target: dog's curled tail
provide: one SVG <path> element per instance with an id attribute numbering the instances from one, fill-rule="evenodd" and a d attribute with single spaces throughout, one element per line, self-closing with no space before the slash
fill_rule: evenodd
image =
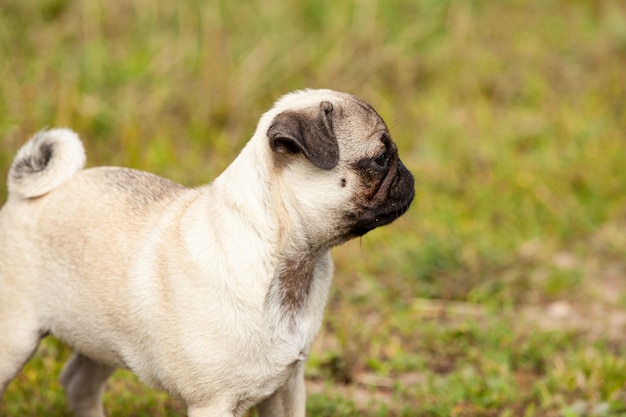
<path id="1" fill-rule="evenodd" d="M 53 190 L 59 186 L 83 167 L 86 159 L 83 146 L 77 134 L 68 129 L 61 128 L 38 132 L 19 150 L 10 169 L 8 177 L 8 185 L 9 195 L 28 199 L 41 196 Z"/>

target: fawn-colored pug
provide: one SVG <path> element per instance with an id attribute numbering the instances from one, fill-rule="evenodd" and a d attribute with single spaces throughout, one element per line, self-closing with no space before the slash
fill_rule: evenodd
<path id="1" fill-rule="evenodd" d="M 329 90 L 306 90 L 285 95 L 260 120 L 256 132 L 232 164 L 211 184 L 190 189 L 147 172 L 115 167 L 82 168 L 86 157 L 78 136 L 67 128 L 38 132 L 17 154 L 8 176 L 9 199 L 0 212 L 0 393 L 4 391 L 47 334 L 53 334 L 76 350 L 60 376 L 74 413 L 86 417 L 103 417 L 102 398 L 105 382 L 116 367 L 129 368 L 147 383 L 163 389 L 187 402 L 190 417 L 240 416 L 255 404 L 260 416 L 303 416 L 305 412 L 304 366 L 312 342 L 320 327 L 333 271 L 329 248 L 395 220 L 407 210 L 414 196 L 414 178 L 401 162 L 385 123 L 371 106 L 354 96 Z"/>

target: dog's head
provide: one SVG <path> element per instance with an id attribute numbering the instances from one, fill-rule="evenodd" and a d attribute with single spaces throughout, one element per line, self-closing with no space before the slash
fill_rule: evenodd
<path id="1" fill-rule="evenodd" d="M 274 168 L 279 178 L 284 199 L 290 203 L 293 212 L 290 217 L 295 216 L 331 244 L 336 244 L 356 236 L 360 236 L 375 228 L 392 222 L 406 211 L 414 198 L 414 178 L 403 164 L 385 122 L 373 108 L 358 97 L 329 90 L 307 90 L 284 96 L 266 116 L 270 118 L 266 136 L 272 155 Z"/>

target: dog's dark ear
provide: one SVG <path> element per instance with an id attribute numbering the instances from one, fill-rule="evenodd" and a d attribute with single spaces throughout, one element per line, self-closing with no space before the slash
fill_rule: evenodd
<path id="1" fill-rule="evenodd" d="M 322 101 L 318 110 L 285 111 L 275 117 L 267 133 L 272 150 L 278 153 L 289 154 L 301 152 L 316 166 L 323 169 L 333 169 L 339 161 L 339 147 L 333 131 L 332 122 L 333 105 L 327 101 Z"/>

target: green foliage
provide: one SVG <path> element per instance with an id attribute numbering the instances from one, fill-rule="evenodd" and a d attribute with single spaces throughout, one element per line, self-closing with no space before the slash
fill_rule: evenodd
<path id="1" fill-rule="evenodd" d="M 17 149 L 32 133 L 49 126 L 70 126 L 83 136 L 90 165 L 119 164 L 151 171 L 191 186 L 208 182 L 226 167 L 254 130 L 259 116 L 282 94 L 298 88 L 327 87 L 358 94 L 373 104 L 387 121 L 405 162 L 416 176 L 416 200 L 406 217 L 333 251 L 338 269 L 325 324 L 315 345 L 307 372 L 310 383 L 309 415 L 320 416 L 625 416 L 626 370 L 622 314 L 626 298 L 623 282 L 626 275 L 626 139 L 626 10 L 620 2 L 600 1 L 391 0 L 205 1 L 4 0 L 0 7 L 0 172 L 6 172 Z M 56 378 L 68 349 L 50 339 L 11 385 L 0 404 L 0 415 L 67 415 L 65 401 Z M 112 377 L 106 400 L 110 415 L 183 415 L 184 406 L 162 393 L 147 389 L 126 371 Z M 0 196 L 6 196 L 6 184 L 0 181 Z"/>

